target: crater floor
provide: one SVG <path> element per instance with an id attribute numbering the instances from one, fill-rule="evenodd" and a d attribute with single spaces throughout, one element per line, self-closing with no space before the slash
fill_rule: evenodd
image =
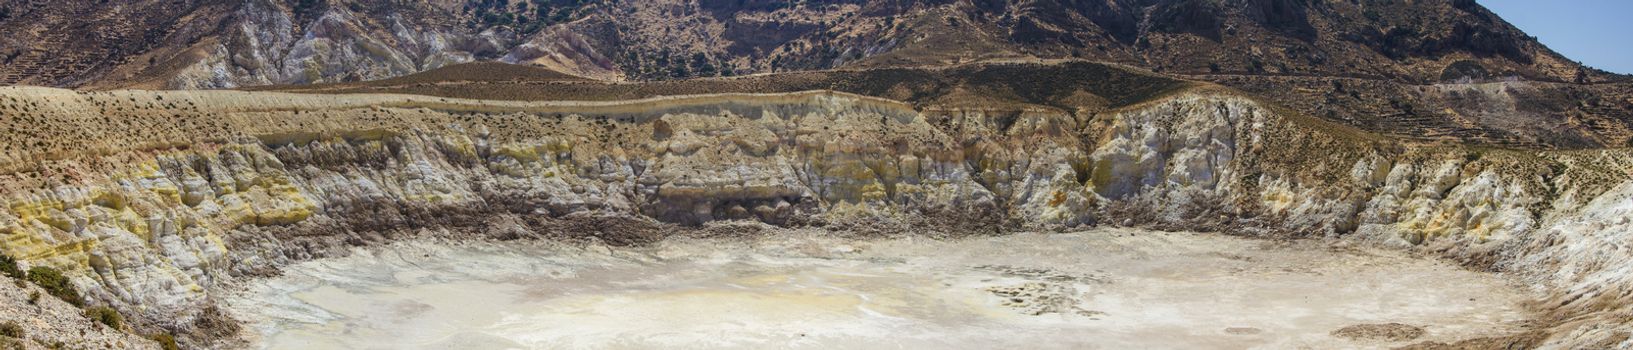
<path id="1" fill-rule="evenodd" d="M 1280 242 L 1215 235 L 1104 228 L 1065 234 L 1023 234 L 943 240 L 916 238 L 843 239 L 822 231 L 780 230 L 747 238 L 672 238 L 649 247 L 614 248 L 542 242 L 476 243 L 413 241 L 360 250 L 347 257 L 311 261 L 288 267 L 280 277 L 248 281 L 226 296 L 231 313 L 250 324 L 250 342 L 271 349 L 658 348 L 1385 348 L 1427 341 L 1446 342 L 1520 332 L 1530 315 L 1521 304 L 1534 297 L 1499 276 L 1468 271 L 1444 262 L 1415 258 L 1400 252 L 1317 241 Z"/>

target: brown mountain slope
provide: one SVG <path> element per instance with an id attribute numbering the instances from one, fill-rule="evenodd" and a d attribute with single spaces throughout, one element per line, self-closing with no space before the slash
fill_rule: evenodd
<path id="1" fill-rule="evenodd" d="M 207 88 L 381 79 L 479 59 L 534 64 L 581 76 L 614 80 L 646 80 L 851 67 L 935 65 L 996 58 L 1078 58 L 1128 64 L 1171 73 L 1333 76 L 1388 79 L 1412 83 L 1510 77 L 1549 82 L 1602 82 L 1621 78 L 1581 66 L 1553 52 L 1472 1 L 1148 0 L 905 0 L 883 1 L 837 0 L 791 2 L 778 0 L 700 1 L 667 0 L 637 1 L 447 0 L 423 2 L 372 0 L 262 0 L 133 2 L 105 5 L 94 0 L 17 2 L 0 5 L 0 83 L 77 87 Z"/>
<path id="2" fill-rule="evenodd" d="M 1095 111 L 1127 106 L 1200 84 L 1114 65 L 1075 61 L 1048 64 L 1030 63 L 971 64 L 931 68 L 893 68 L 791 72 L 732 77 L 644 82 L 614 82 L 556 79 L 517 79 L 501 81 L 446 74 L 442 72 L 471 70 L 477 66 L 501 76 L 506 67 L 520 75 L 538 68 L 513 65 L 487 64 L 463 64 L 398 78 L 370 82 L 255 87 L 247 89 L 310 93 L 401 93 L 448 97 L 511 100 L 613 101 L 668 96 L 725 93 L 780 93 L 816 90 L 831 90 L 902 101 L 922 107 L 950 107 L 1005 110 L 1043 108 L 1067 111 Z"/>
<path id="3" fill-rule="evenodd" d="M 1115 63 L 1190 80 L 1214 82 L 1260 95 L 1306 114 L 1386 134 L 1517 147 L 1578 148 L 1629 145 L 1633 138 L 1633 91 L 1627 78 L 1585 67 L 1555 53 L 1474 2 L 1466 0 L 1131 0 L 1012 0 L 632 1 L 444 0 L 424 2 L 373 0 L 259 0 L 138 2 L 107 5 L 83 0 L 0 3 L 0 83 L 91 88 L 205 88 L 342 83 L 322 88 L 382 89 L 380 84 L 350 86 L 343 83 L 398 77 L 464 62 L 500 61 L 548 68 L 523 74 L 498 66 L 471 66 L 382 83 L 400 90 L 439 94 L 470 88 L 421 86 L 449 80 L 557 81 L 550 71 L 604 81 L 665 81 L 685 78 L 833 70 L 893 72 L 882 68 L 941 67 L 969 62 L 1022 62 L 1063 58 Z M 729 82 L 658 84 L 590 89 L 596 84 L 566 84 L 576 92 L 487 90 L 485 98 L 540 97 L 606 98 L 677 91 L 752 91 Z M 830 73 L 815 73 L 812 81 L 792 75 L 747 80 L 776 86 L 812 88 L 838 87 Z M 962 90 L 949 99 L 980 102 L 990 96 Z"/>

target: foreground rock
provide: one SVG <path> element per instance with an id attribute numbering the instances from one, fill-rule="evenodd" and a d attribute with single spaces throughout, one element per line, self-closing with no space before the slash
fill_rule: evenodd
<path id="1" fill-rule="evenodd" d="M 1275 237 L 1347 237 L 1438 253 L 1477 268 L 1511 272 L 1547 294 L 1545 319 L 1572 320 L 1552 326 L 1544 344 L 1564 347 L 1612 340 L 1629 327 L 1619 316 L 1633 275 L 1616 268 L 1633 255 L 1617 247 L 1627 236 L 1633 159 L 1625 150 L 1525 151 L 1407 143 L 1304 117 L 1284 115 L 1231 92 L 1203 86 L 1100 112 L 1031 108 L 915 108 L 895 101 L 831 92 L 705 95 L 611 102 L 504 102 L 398 95 L 302 95 L 278 93 L 121 91 L 90 93 L 34 88 L 0 88 L 4 145 L 0 152 L 0 250 L 29 264 L 63 269 L 94 304 L 116 306 L 144 332 L 168 330 L 201 347 L 223 336 L 207 312 L 213 291 L 241 277 L 269 275 L 291 262 L 345 254 L 349 247 L 419 236 L 517 238 L 534 236 L 596 240 L 617 244 L 648 243 L 687 226 L 722 220 L 749 220 L 787 226 L 826 226 L 847 232 L 970 233 L 1063 229 L 1109 223 Z"/>

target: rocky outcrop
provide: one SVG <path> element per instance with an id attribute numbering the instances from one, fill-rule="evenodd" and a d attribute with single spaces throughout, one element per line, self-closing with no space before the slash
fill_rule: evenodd
<path id="1" fill-rule="evenodd" d="M 409 9 L 379 18 L 371 18 L 343 7 L 330 8 L 306 22 L 275 4 L 258 1 L 244 1 L 229 18 L 234 20 L 222 36 L 193 46 L 195 60 L 162 81 L 149 83 L 164 88 L 200 89 L 279 84 L 296 84 L 388 78 L 471 61 L 479 54 L 491 55 L 501 49 L 502 39 L 492 32 L 471 33 L 441 26 L 418 23 L 412 18 L 418 13 Z"/>
<path id="2" fill-rule="evenodd" d="M 347 247 L 415 235 L 505 239 L 533 235 L 635 244 L 714 220 L 753 220 L 779 225 L 826 225 L 844 229 L 947 234 L 1062 229 L 1109 223 L 1280 237 L 1349 237 L 1437 252 L 1473 266 L 1517 273 L 1560 300 L 1547 306 L 1562 318 L 1548 344 L 1567 347 L 1612 339 L 1629 327 L 1615 316 L 1626 311 L 1619 291 L 1630 286 L 1616 264 L 1633 258 L 1613 243 L 1623 238 L 1633 158 L 1625 151 L 1524 151 L 1406 143 L 1315 119 L 1285 114 L 1232 92 L 1204 86 L 1108 111 L 1076 113 L 1041 107 L 982 108 L 921 106 L 837 92 L 698 95 L 609 102 L 486 101 L 403 95 L 312 95 L 256 92 L 80 92 L 39 88 L 0 88 L 5 147 L 0 155 L 0 250 L 29 264 L 59 267 L 94 303 L 116 306 L 145 327 L 176 330 L 195 343 L 216 336 L 192 331 L 218 319 L 204 313 L 212 291 L 239 277 L 267 274 L 292 261 L 343 254 Z"/>

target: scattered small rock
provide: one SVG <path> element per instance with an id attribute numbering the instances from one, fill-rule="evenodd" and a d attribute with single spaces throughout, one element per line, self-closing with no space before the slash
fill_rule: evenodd
<path id="1" fill-rule="evenodd" d="M 979 265 L 973 267 L 974 269 L 999 273 L 1006 276 L 1017 277 L 1054 282 L 1070 282 L 1100 284 L 1106 284 L 1110 282 L 1110 276 L 1092 274 L 1080 275 L 1070 274 L 1047 268 L 1029 268 L 1005 265 Z"/>
<path id="2" fill-rule="evenodd" d="M 1030 282 L 1018 285 L 990 287 L 987 291 L 1003 299 L 1001 305 L 1019 310 L 1023 314 L 1035 316 L 1057 313 L 1064 314 L 1076 314 L 1081 316 L 1094 317 L 1106 315 L 1102 312 L 1084 309 L 1079 305 L 1081 301 L 1077 290 L 1070 286 L 1057 283 Z"/>

